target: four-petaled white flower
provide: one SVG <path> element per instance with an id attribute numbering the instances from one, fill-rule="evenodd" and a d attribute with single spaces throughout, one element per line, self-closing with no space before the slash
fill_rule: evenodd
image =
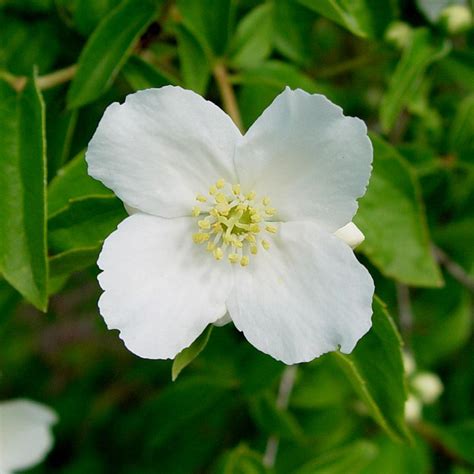
<path id="1" fill-rule="evenodd" d="M 0 402 L 0 474 L 8 474 L 31 467 L 41 462 L 53 445 L 53 438 L 51 432 L 51 427 L 57 420 L 56 414 L 48 407 L 26 399 L 17 399 Z"/>
<path id="2" fill-rule="evenodd" d="M 324 353 L 339 348 L 348 354 L 371 326 L 373 282 L 368 272 L 356 259 L 351 248 L 364 238 L 351 221 L 357 209 L 357 199 L 364 194 L 371 171 L 372 149 L 365 125 L 360 119 L 344 116 L 341 109 L 322 96 L 287 88 L 261 115 L 245 135 L 241 134 L 230 118 L 218 107 L 194 93 L 177 87 L 167 86 L 129 94 L 124 104 L 114 103 L 107 108 L 87 151 L 88 173 L 113 190 L 132 212 L 105 241 L 98 263 L 102 271 L 98 279 L 104 292 L 99 301 L 100 312 L 110 328 L 117 329 L 129 350 L 144 358 L 172 358 L 193 342 L 209 323 L 221 324 L 230 320 L 256 348 L 288 364 L 308 361 Z"/>

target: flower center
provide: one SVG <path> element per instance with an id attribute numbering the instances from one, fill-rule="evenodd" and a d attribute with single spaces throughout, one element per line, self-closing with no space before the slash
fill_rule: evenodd
<path id="1" fill-rule="evenodd" d="M 238 263 L 242 266 L 248 266 L 251 255 L 256 255 L 260 246 L 267 251 L 270 247 L 270 243 L 261 236 L 262 231 L 272 235 L 278 231 L 277 226 L 269 220 L 276 214 L 276 210 L 270 206 L 270 200 L 267 196 L 259 199 L 254 191 L 243 193 L 240 184 L 229 184 L 222 178 L 209 188 L 209 197 L 200 194 L 195 197 L 200 204 L 192 208 L 192 215 L 199 218 L 197 222 L 200 231 L 193 235 L 193 241 L 197 244 L 206 244 L 207 251 L 211 252 L 216 260 L 222 260 L 225 256 L 233 264 Z"/>

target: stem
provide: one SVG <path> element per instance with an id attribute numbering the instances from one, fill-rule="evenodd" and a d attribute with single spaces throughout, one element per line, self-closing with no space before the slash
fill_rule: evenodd
<path id="1" fill-rule="evenodd" d="M 446 269 L 446 271 L 462 285 L 470 291 L 474 293 L 474 279 L 468 275 L 466 271 L 456 262 L 451 259 L 443 250 L 436 246 L 433 246 L 433 249 L 435 256 L 439 263 L 443 265 Z"/>
<path id="2" fill-rule="evenodd" d="M 297 372 L 297 365 L 293 365 L 291 366 L 287 366 L 284 371 L 281 379 L 276 404 L 277 408 L 283 410 L 287 408 L 294 385 Z M 269 437 L 263 459 L 263 463 L 267 468 L 271 468 L 274 466 L 279 446 L 279 436 L 273 435 Z"/>
<path id="3" fill-rule="evenodd" d="M 39 77 L 37 79 L 37 87 L 42 90 L 48 89 L 69 81 L 74 77 L 77 69 L 77 65 L 72 65 L 67 67 Z M 21 92 L 25 86 L 28 78 L 24 76 L 16 76 L 6 71 L 0 71 L 0 77 L 10 84 L 17 92 Z"/>
<path id="4" fill-rule="evenodd" d="M 397 295 L 397 299 L 399 311 L 399 316 L 401 328 L 405 334 L 410 334 L 413 324 L 413 315 L 411 306 L 410 295 L 408 286 L 401 284 L 396 284 Z"/>
<path id="5" fill-rule="evenodd" d="M 224 64 L 218 61 L 213 68 L 213 74 L 217 84 L 222 100 L 224 109 L 232 119 L 241 132 L 243 132 L 243 126 L 239 109 L 233 88 L 229 79 L 228 72 Z"/>

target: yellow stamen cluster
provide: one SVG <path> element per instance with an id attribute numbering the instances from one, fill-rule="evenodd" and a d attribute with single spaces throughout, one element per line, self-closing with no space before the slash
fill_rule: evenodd
<path id="1" fill-rule="evenodd" d="M 275 234 L 279 229 L 274 222 L 267 221 L 275 216 L 277 210 L 270 206 L 270 200 L 267 196 L 259 200 L 254 190 L 243 194 L 240 184 L 230 184 L 221 178 L 209 187 L 208 196 L 197 194 L 196 199 L 200 204 L 192 208 L 192 216 L 200 218 L 197 222 L 200 231 L 193 235 L 193 241 L 197 244 L 206 244 L 207 251 L 211 252 L 216 260 L 222 260 L 225 256 L 229 262 L 234 264 L 239 263 L 244 267 L 249 264 L 250 256 L 258 253 L 259 244 L 264 250 L 269 250 L 270 246 L 269 241 L 259 237 L 261 233 Z"/>

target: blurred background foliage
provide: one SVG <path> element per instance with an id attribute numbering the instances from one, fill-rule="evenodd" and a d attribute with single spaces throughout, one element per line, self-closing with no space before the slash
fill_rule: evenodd
<path id="1" fill-rule="evenodd" d="M 87 473 L 298 473 L 350 474 L 472 473 L 474 463 L 474 341 L 472 336 L 474 276 L 474 54 L 471 3 L 452 0 L 29 0 L 0 0 L 0 398 L 28 397 L 51 405 L 59 414 L 55 448 L 44 463 L 30 472 Z M 355 221 L 367 236 L 357 255 L 370 270 L 377 284 L 373 328 L 349 357 L 335 352 L 291 370 L 253 349 L 231 325 L 214 329 L 198 357 L 186 356 L 178 380 L 171 382 L 171 362 L 142 360 L 127 352 L 115 332 L 109 332 L 97 311 L 96 259 L 103 240 L 126 215 L 121 203 L 107 189 L 87 176 L 83 153 L 106 106 L 136 90 L 173 83 L 191 89 L 229 110 L 246 129 L 285 86 L 325 95 L 368 124 L 375 151 L 373 176 Z M 416 409 L 403 413 L 407 395 Z"/>

